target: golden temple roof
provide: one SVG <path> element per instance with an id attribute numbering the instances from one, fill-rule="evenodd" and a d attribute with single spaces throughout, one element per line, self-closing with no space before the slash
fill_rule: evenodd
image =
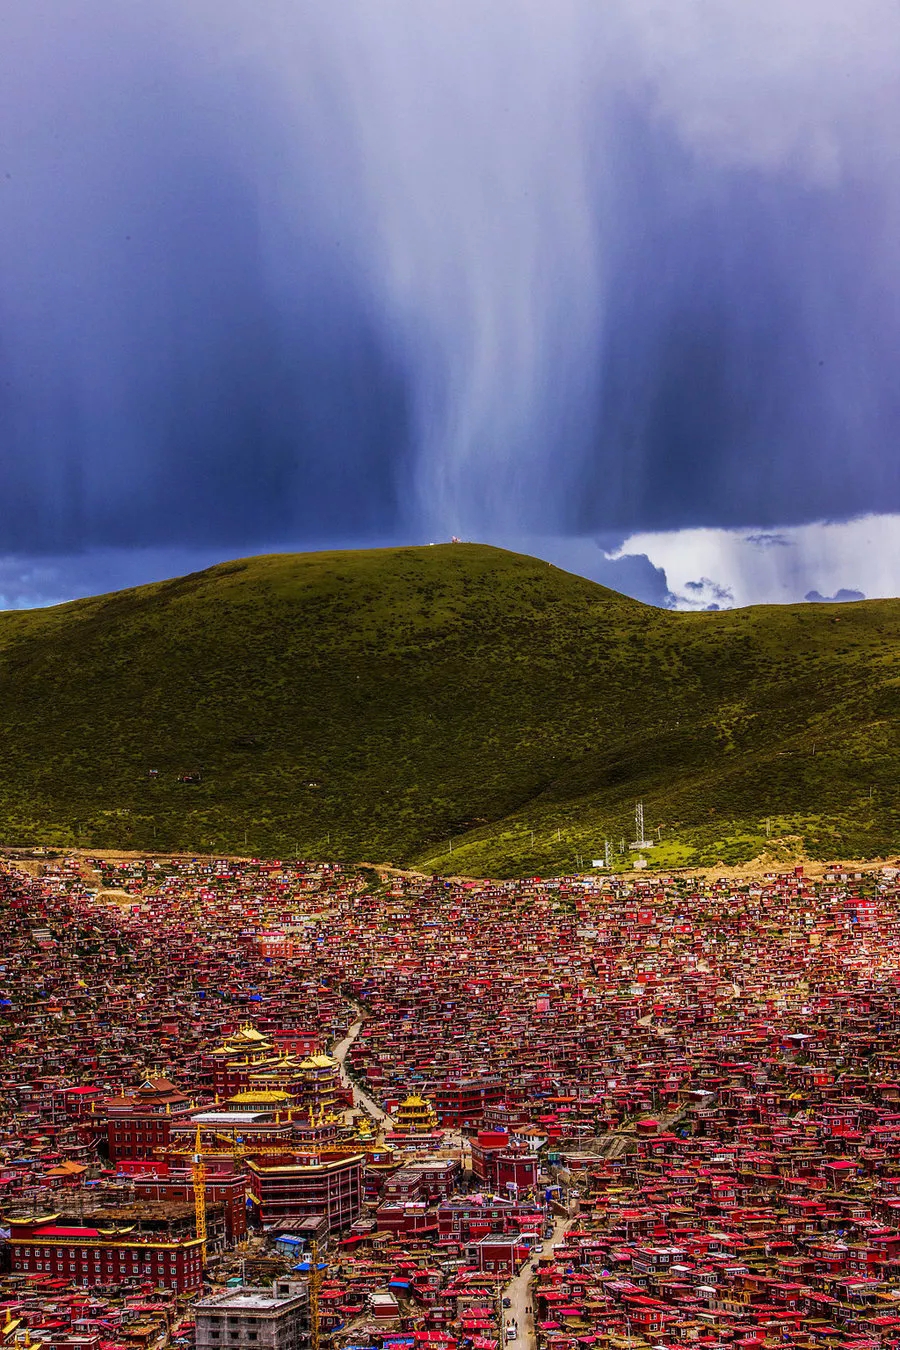
<path id="1" fill-rule="evenodd" d="M 230 1102 L 243 1104 L 253 1102 L 284 1103 L 294 1101 L 290 1094 L 284 1091 L 259 1089 L 244 1091 L 233 1095 L 226 1100 Z"/>
<path id="2" fill-rule="evenodd" d="M 300 1069 L 319 1068 L 333 1068 L 337 1066 L 337 1061 L 325 1054 L 319 1054 L 303 1060 L 300 1064 Z"/>

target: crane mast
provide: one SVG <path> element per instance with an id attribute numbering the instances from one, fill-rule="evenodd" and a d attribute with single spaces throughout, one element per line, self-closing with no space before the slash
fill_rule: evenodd
<path id="1" fill-rule="evenodd" d="M 196 1237 L 201 1240 L 201 1252 L 203 1265 L 205 1266 L 207 1257 L 206 1186 L 206 1170 L 201 1149 L 201 1131 L 199 1125 L 196 1131 L 194 1152 L 192 1156 L 192 1183 L 194 1195 Z"/>

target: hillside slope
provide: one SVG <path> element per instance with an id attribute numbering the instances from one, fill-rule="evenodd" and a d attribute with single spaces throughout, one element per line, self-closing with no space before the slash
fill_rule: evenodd
<path id="1" fill-rule="evenodd" d="M 686 615 L 656 610 L 531 558 L 476 544 L 432 547 L 263 557 L 230 563 L 188 577 L 44 610 L 0 613 L 0 843 L 75 842 L 93 846 L 232 851 L 352 858 L 425 865 L 437 870 L 515 874 L 566 868 L 634 835 L 633 805 L 641 797 L 663 862 L 738 861 L 767 847 L 766 818 L 773 838 L 798 835 L 812 856 L 881 856 L 900 848 L 900 814 L 894 792 L 900 758 L 900 601 L 760 608 Z"/>

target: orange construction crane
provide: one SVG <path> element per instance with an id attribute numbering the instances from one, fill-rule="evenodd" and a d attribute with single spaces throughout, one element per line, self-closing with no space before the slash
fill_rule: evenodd
<path id="1" fill-rule="evenodd" d="M 212 1155 L 225 1155 L 238 1159 L 255 1156 L 288 1156 L 299 1153 L 308 1153 L 310 1149 L 291 1144 L 260 1146 L 249 1145 L 221 1132 L 214 1132 L 214 1139 L 222 1141 L 223 1146 L 214 1144 L 208 1147 L 206 1151 Z M 195 1156 L 198 1150 L 195 1142 L 194 1147 L 181 1147 L 171 1146 L 167 1148 L 166 1154 L 174 1157 Z"/>
<path id="2" fill-rule="evenodd" d="M 194 1152 L 192 1156 L 192 1181 L 194 1196 L 196 1237 L 201 1240 L 202 1261 L 205 1267 L 207 1256 L 206 1188 L 206 1168 L 204 1163 L 201 1142 L 201 1130 L 198 1124 L 195 1137 Z"/>

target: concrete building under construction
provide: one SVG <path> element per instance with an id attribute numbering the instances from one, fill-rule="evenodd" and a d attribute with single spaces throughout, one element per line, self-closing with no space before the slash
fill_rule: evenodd
<path id="1" fill-rule="evenodd" d="M 226 1350 L 230 1347 L 240 1350 L 306 1350 L 310 1343 L 310 1302 L 308 1282 L 293 1280 L 278 1280 L 270 1287 L 259 1288 L 247 1286 L 228 1290 L 199 1301 L 195 1306 L 196 1350 Z"/>

